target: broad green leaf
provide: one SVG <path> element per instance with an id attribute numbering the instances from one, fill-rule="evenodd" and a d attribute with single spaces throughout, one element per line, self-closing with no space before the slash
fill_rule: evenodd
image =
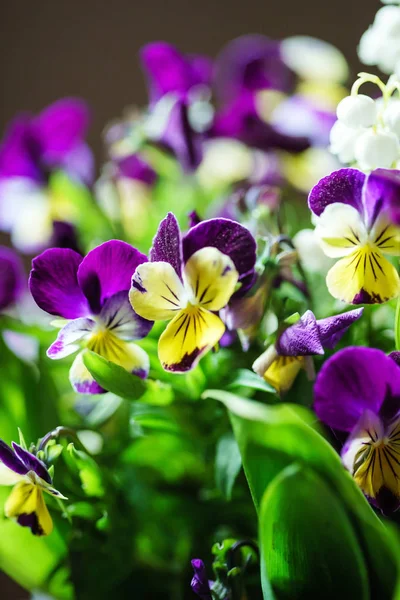
<path id="1" fill-rule="evenodd" d="M 217 447 L 215 463 L 215 475 L 216 483 L 218 488 L 227 500 L 231 499 L 233 486 L 242 464 L 240 452 L 235 438 L 232 433 L 229 432 L 220 438 Z"/>
<path id="2" fill-rule="evenodd" d="M 268 487 L 261 502 L 260 513 L 260 533 L 261 567 L 263 571 L 263 582 L 270 582 L 264 589 L 264 600 L 299 600 L 323 597 L 326 600 L 369 600 L 369 585 L 365 562 L 353 527 L 340 498 L 322 478 L 310 469 L 294 464 L 282 471 Z"/>
<path id="3" fill-rule="evenodd" d="M 147 388 L 145 382 L 137 376 L 129 373 L 123 368 L 105 359 L 92 351 L 86 350 L 83 355 L 83 361 L 86 367 L 98 383 L 105 389 L 123 398 L 130 400 L 138 400 L 145 392 Z"/>
<path id="4" fill-rule="evenodd" d="M 104 496 L 105 492 L 102 479 L 102 474 L 98 465 L 89 455 L 82 451 L 76 449 L 73 443 L 70 443 L 67 447 L 67 452 L 64 453 L 64 458 L 71 470 L 75 470 L 79 475 L 81 482 L 82 489 L 87 496 L 94 497 L 100 497 Z"/>
<path id="5" fill-rule="evenodd" d="M 244 468 L 254 502 L 257 510 L 267 486 L 285 468 L 295 462 L 299 463 L 315 471 L 335 492 L 341 499 L 352 521 L 369 567 L 371 598 L 391 599 L 397 573 L 396 553 L 400 552 L 400 545 L 394 545 L 382 523 L 375 514 L 348 472 L 343 467 L 339 457 L 327 441 L 314 429 L 315 415 L 308 409 L 295 405 L 282 404 L 271 406 L 248 400 L 221 390 L 208 390 L 204 396 L 214 398 L 223 402 L 229 410 L 234 431 L 241 452 Z"/>

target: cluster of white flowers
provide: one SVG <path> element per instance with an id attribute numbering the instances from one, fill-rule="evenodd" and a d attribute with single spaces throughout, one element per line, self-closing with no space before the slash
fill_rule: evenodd
<path id="1" fill-rule="evenodd" d="M 377 77 L 366 73 L 361 73 L 352 88 L 351 95 L 343 99 L 337 107 L 337 120 L 330 133 L 331 151 L 339 157 L 340 162 L 353 165 L 364 171 L 370 171 L 376 168 L 399 168 L 400 164 L 400 79 L 393 75 L 389 79 L 386 85 Z M 378 86 L 380 93 L 379 97 L 375 100 L 368 96 L 358 93 L 359 88 L 367 81 Z"/>
<path id="2" fill-rule="evenodd" d="M 386 6 L 382 7 L 376 14 L 374 22 L 363 35 L 360 41 L 358 52 L 360 60 L 366 65 L 377 66 L 384 73 L 389 75 L 395 73 L 400 76 L 400 0 L 381 0 Z"/>

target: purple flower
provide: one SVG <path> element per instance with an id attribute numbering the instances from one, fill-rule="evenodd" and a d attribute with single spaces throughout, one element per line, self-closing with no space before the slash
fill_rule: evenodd
<path id="1" fill-rule="evenodd" d="M 292 385 L 301 368 L 312 368 L 312 363 L 305 358 L 314 355 L 323 355 L 325 349 L 333 349 L 352 324 L 362 316 L 363 307 L 323 319 L 317 320 L 310 309 L 295 323 L 284 330 L 278 337 L 274 346 L 269 347 L 253 364 L 253 370 L 261 376 L 279 392 L 286 392 Z"/>
<path id="2" fill-rule="evenodd" d="M 164 369 L 180 373 L 190 370 L 197 364 L 201 357 L 219 342 L 225 330 L 225 326 L 217 313 L 226 306 L 235 292 L 238 282 L 247 290 L 253 281 L 256 256 L 256 242 L 246 227 L 226 219 L 213 219 L 196 224 L 182 237 L 177 220 L 170 212 L 160 225 L 150 252 L 150 263 L 139 264 L 133 276 L 130 300 L 135 311 L 145 319 L 171 321 L 159 339 L 158 354 Z"/>
<path id="3" fill-rule="evenodd" d="M 11 124 L 7 132 L 0 149 L 0 180 L 15 178 L 22 178 L 31 180 L 39 184 L 46 184 L 49 173 L 58 169 L 65 170 L 71 177 L 87 183 L 93 179 L 93 157 L 84 140 L 87 132 L 89 117 L 88 109 L 83 101 L 73 98 L 66 98 L 58 101 L 46 108 L 38 116 L 23 115 L 16 118 Z"/>
<path id="4" fill-rule="evenodd" d="M 53 359 L 59 359 L 69 355 L 82 348 L 91 350 L 141 377 L 147 377 L 149 365 L 148 355 L 131 340 L 140 340 L 147 335 L 152 326 L 151 322 L 140 317 L 131 308 L 128 296 L 132 274 L 138 265 L 147 261 L 146 257 L 130 245 L 118 240 L 111 240 L 95 248 L 84 258 L 70 249 L 53 248 L 46 251 L 33 260 L 29 284 L 32 295 L 38 306 L 50 314 L 59 316 L 69 321 L 61 329 L 56 340 L 48 350 L 48 356 Z M 83 364 L 82 352 L 79 352 L 72 365 L 70 372 L 70 381 L 76 391 L 82 393 L 100 393 L 104 391 L 94 380 Z"/>
<path id="5" fill-rule="evenodd" d="M 246 92 L 254 93 L 261 90 L 270 89 L 288 92 L 292 89 L 295 79 L 294 74 L 283 61 L 280 48 L 280 43 L 261 35 L 245 35 L 230 42 L 221 52 L 217 58 L 215 66 L 214 88 L 218 99 L 221 103 L 226 104 Z"/>
<path id="6" fill-rule="evenodd" d="M 129 179 L 141 182 L 149 186 L 153 186 L 157 179 L 157 174 L 153 168 L 138 154 L 131 154 L 122 158 L 117 161 L 117 165 L 118 175 Z"/>
<path id="7" fill-rule="evenodd" d="M 5 504 L 5 516 L 16 520 L 19 525 L 29 527 L 34 535 L 41 536 L 50 534 L 53 528 L 53 523 L 43 498 L 43 491 L 59 499 L 67 499 L 52 486 L 52 479 L 44 463 L 31 453 L 19 445 L 13 442 L 10 448 L 4 441 L 0 440 L 0 485 L 9 486 L 15 486 Z"/>
<path id="8" fill-rule="evenodd" d="M 378 349 L 358 347 L 348 347 L 333 355 L 323 366 L 318 375 L 314 390 L 314 409 L 319 419 L 333 429 L 349 433 L 341 454 L 343 463 L 353 476 L 358 485 L 370 501 L 386 513 L 396 510 L 400 504 L 399 484 L 400 476 L 400 370 L 395 361 Z"/>
<path id="9" fill-rule="evenodd" d="M 340 169 L 324 178 L 312 189 L 309 198 L 309 207 L 318 218 L 316 234 L 327 257 L 340 258 L 327 274 L 327 285 L 330 292 L 334 297 L 353 304 L 368 303 L 380 303 L 397 296 L 400 291 L 400 281 L 397 270 L 383 255 L 400 256 L 400 228 L 393 223 L 393 214 L 396 210 L 396 203 L 399 197 L 399 174 L 381 169 L 373 171 L 369 176 L 355 169 Z"/>
<path id="10" fill-rule="evenodd" d="M 16 253 L 12 250 L 6 247 L 0 246 L 0 311 L 1 311 L 14 304 L 21 296 L 26 286 L 26 279 L 23 267 L 22 262 Z"/>
<path id="11" fill-rule="evenodd" d="M 150 113 L 146 127 L 149 137 L 174 153 L 184 168 L 190 170 L 195 168 L 199 165 L 202 155 L 201 147 L 204 131 L 209 127 L 212 117 L 212 110 L 209 101 L 212 66 L 211 60 L 204 56 L 194 55 L 183 55 L 173 46 L 164 42 L 155 42 L 144 47 L 141 52 L 141 61 L 147 77 L 150 96 Z"/>
<path id="12" fill-rule="evenodd" d="M 53 219 L 55 198 L 49 193 L 48 186 L 50 175 L 57 171 L 64 171 L 72 179 L 85 184 L 91 183 L 94 176 L 94 165 L 92 153 L 84 140 L 88 126 L 89 114 L 86 105 L 78 99 L 66 98 L 52 104 L 37 116 L 23 115 L 18 117 L 12 122 L 0 147 L 0 229 L 10 233 L 13 244 L 22 251 L 29 253 L 36 252 L 49 244 L 53 235 Z"/>
<path id="13" fill-rule="evenodd" d="M 191 562 L 194 571 L 194 575 L 191 582 L 191 588 L 193 592 L 203 600 L 212 600 L 210 585 L 207 575 L 206 569 L 204 564 L 201 559 L 193 559 Z"/>

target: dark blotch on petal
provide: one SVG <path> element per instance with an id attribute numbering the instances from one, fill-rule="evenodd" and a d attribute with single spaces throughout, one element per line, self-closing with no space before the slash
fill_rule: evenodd
<path id="1" fill-rule="evenodd" d="M 19 515 L 17 519 L 18 524 L 24 527 L 29 527 L 33 535 L 40 536 L 44 535 L 44 532 L 39 523 L 37 515 L 33 511 L 33 513 Z"/>
<path id="2" fill-rule="evenodd" d="M 395 495 L 387 487 L 382 487 L 379 491 L 376 497 L 374 504 L 381 510 L 384 515 L 390 515 L 394 512 L 397 511 L 400 505 L 400 498 Z"/>

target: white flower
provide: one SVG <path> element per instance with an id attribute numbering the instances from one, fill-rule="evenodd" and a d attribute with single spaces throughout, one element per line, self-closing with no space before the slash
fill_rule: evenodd
<path id="1" fill-rule="evenodd" d="M 375 124 L 377 117 L 377 107 L 375 101 L 368 96 L 360 94 L 358 95 L 348 96 L 340 102 L 337 108 L 337 116 L 340 122 L 351 128 L 369 127 Z"/>
<path id="2" fill-rule="evenodd" d="M 360 168 L 367 171 L 379 168 L 391 168 L 395 162 L 399 159 L 400 149 L 399 141 L 397 137 L 394 133 L 381 131 L 382 132 L 374 132 L 371 128 L 360 136 L 356 142 L 354 151 L 356 160 Z"/>
<path id="3" fill-rule="evenodd" d="M 381 71 L 385 73 L 390 74 L 395 72 L 397 63 L 400 59 L 400 6 L 390 3 L 379 10 L 376 15 L 373 23 L 361 38 L 358 50 L 358 54 L 361 61 L 365 64 L 378 66 Z"/>
<path id="4" fill-rule="evenodd" d="M 345 164 L 354 162 L 355 158 L 355 146 L 358 139 L 366 130 L 363 128 L 351 128 L 339 121 L 336 121 L 331 130 L 330 135 L 330 151 L 338 157 L 340 162 Z"/>

